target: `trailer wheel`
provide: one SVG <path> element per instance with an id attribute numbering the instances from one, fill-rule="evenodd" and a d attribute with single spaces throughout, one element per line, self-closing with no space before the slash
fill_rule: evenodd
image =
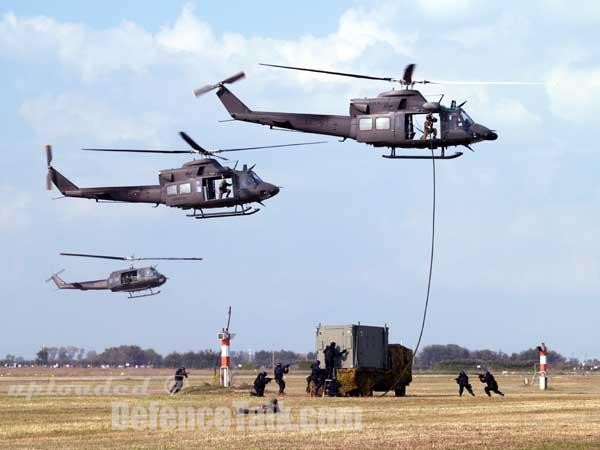
<path id="1" fill-rule="evenodd" d="M 406 386 L 403 385 L 398 387 L 395 390 L 395 396 L 398 397 L 402 397 L 406 396 Z"/>

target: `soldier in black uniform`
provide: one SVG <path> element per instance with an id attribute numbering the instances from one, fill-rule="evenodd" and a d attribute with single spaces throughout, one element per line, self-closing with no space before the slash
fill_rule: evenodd
<path id="1" fill-rule="evenodd" d="M 283 378 L 285 373 L 286 375 L 289 371 L 289 364 L 284 366 L 279 362 L 278 362 L 274 370 L 274 378 L 279 387 L 279 394 L 282 395 L 284 394 L 285 386 L 286 386 L 285 382 Z"/>
<path id="2" fill-rule="evenodd" d="M 251 395 L 260 397 L 264 396 L 265 387 L 272 379 L 268 377 L 266 372 L 259 373 L 254 382 L 254 392 L 251 392 Z"/>
<path id="3" fill-rule="evenodd" d="M 310 385 L 311 381 L 314 382 L 315 390 L 319 390 L 318 389 L 322 383 L 321 381 L 323 369 L 321 369 L 319 360 L 314 361 L 310 367 L 311 371 L 310 375 L 306 379 L 307 384 L 306 388 L 306 392 L 310 394 Z"/>
<path id="4" fill-rule="evenodd" d="M 170 390 L 170 394 L 173 395 L 177 393 L 182 389 L 183 385 L 183 381 L 184 377 L 188 379 L 188 374 L 185 367 L 181 367 L 175 371 L 175 382 L 171 389 Z"/>
<path id="5" fill-rule="evenodd" d="M 230 183 L 228 183 L 224 176 L 222 176 L 222 180 L 220 184 L 219 185 L 219 199 L 222 199 L 224 195 L 226 199 L 229 197 L 232 191 L 228 188 L 232 186 Z"/>
<path id="6" fill-rule="evenodd" d="M 430 135 L 433 135 L 433 138 L 436 138 L 437 134 L 437 130 L 434 126 L 434 123 L 437 122 L 437 118 L 434 117 L 432 113 L 428 113 L 425 120 L 424 125 L 424 132 L 421 138 L 422 139 L 428 139 Z"/>
<path id="7" fill-rule="evenodd" d="M 459 386 L 459 396 L 463 396 L 462 395 L 465 388 L 473 397 L 475 395 L 472 389 L 472 385 L 469 383 L 469 379 L 467 374 L 463 371 L 461 371 L 458 376 L 455 380 Z"/>
<path id="8" fill-rule="evenodd" d="M 493 375 L 488 371 L 484 374 L 479 374 L 479 378 L 482 383 L 486 383 L 486 387 L 484 389 L 485 393 L 489 396 L 491 396 L 491 391 L 499 395 L 504 396 L 504 394 L 499 390 L 498 385 Z"/>
<path id="9" fill-rule="evenodd" d="M 335 342 L 331 342 L 329 346 L 324 349 L 325 362 L 326 370 L 326 379 L 333 379 L 335 363 L 336 359 L 346 354 L 348 350 L 338 351 Z"/>

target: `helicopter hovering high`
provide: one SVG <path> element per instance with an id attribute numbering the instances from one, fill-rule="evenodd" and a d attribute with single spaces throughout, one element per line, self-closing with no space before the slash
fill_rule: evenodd
<path id="1" fill-rule="evenodd" d="M 68 283 L 63 280 L 59 276 L 64 270 L 54 274 L 46 281 L 53 281 L 58 289 L 93 290 L 109 290 L 113 292 L 128 292 L 130 299 L 145 297 L 159 294 L 161 292 L 152 290 L 162 285 L 167 281 L 167 277 L 161 274 L 152 266 L 148 267 L 136 268 L 132 264 L 129 268 L 111 272 L 107 279 L 94 280 Z M 129 261 L 164 260 L 174 260 L 197 261 L 202 260 L 202 258 L 193 257 L 181 258 L 162 257 L 156 258 L 122 257 L 116 256 L 70 253 L 61 253 L 59 255 Z M 149 291 L 149 293 L 136 295 L 135 292 Z"/>
<path id="2" fill-rule="evenodd" d="M 470 145 L 478 142 L 495 140 L 499 137 L 495 131 L 475 122 L 463 108 L 464 102 L 457 104 L 453 99 L 449 107 L 441 105 L 441 98 L 436 102 L 427 101 L 421 93 L 413 88 L 415 84 L 436 84 L 436 82 L 425 80 L 412 80 L 416 64 L 410 64 L 406 67 L 402 78 L 380 77 L 348 73 L 269 64 L 260 64 L 265 66 L 374 80 L 379 80 L 399 83 L 405 89 L 387 91 L 379 94 L 377 98 L 360 98 L 351 100 L 349 115 L 326 115 L 255 111 L 251 110 L 225 86 L 246 77 L 243 71 L 217 83 L 204 86 L 194 91 L 196 97 L 218 88 L 217 95 L 233 119 L 266 125 L 273 129 L 281 129 L 337 136 L 342 137 L 342 141 L 348 138 L 377 147 L 387 147 L 391 149 L 390 155 L 381 155 L 387 158 L 418 159 L 431 159 L 433 156 L 402 154 L 396 154 L 396 149 L 442 149 L 433 159 L 452 159 L 461 156 L 462 152 L 445 155 L 446 148 L 453 146 L 463 146 L 472 150 Z M 441 82 L 446 84 L 542 84 L 522 82 Z M 427 116 L 424 130 L 419 129 L 418 121 Z M 421 137 L 417 135 L 416 131 L 421 131 Z M 439 130 L 435 128 L 439 123 Z"/>
<path id="3" fill-rule="evenodd" d="M 85 198 L 103 201 L 161 204 L 186 210 L 193 209 L 192 213 L 186 216 L 201 219 L 222 217 L 252 215 L 260 210 L 248 205 L 255 202 L 262 205 L 263 201 L 278 194 L 280 187 L 263 181 L 253 170 L 254 166 L 248 167 L 244 164 L 242 171 L 222 165 L 214 158 L 228 160 L 218 153 L 248 150 L 318 144 L 323 142 L 309 142 L 292 144 L 222 149 L 210 151 L 201 147 L 184 132 L 180 132 L 181 138 L 190 146 L 192 150 L 103 149 L 83 149 L 91 151 L 171 154 L 201 154 L 204 158 L 187 162 L 180 168 L 159 171 L 159 185 L 129 186 L 119 186 L 80 188 L 70 181 L 52 166 L 52 147 L 46 145 L 48 171 L 46 188 L 50 191 L 53 183 L 65 197 Z M 231 207 L 235 210 L 207 213 L 203 209 L 226 208 Z"/>

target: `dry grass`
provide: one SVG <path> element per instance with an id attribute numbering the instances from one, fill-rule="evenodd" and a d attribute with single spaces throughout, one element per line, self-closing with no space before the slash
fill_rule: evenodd
<path id="1" fill-rule="evenodd" d="M 308 398 L 304 392 L 304 374 L 288 376 L 288 394 L 284 398 L 285 407 L 292 407 L 292 423 L 299 423 L 299 409 L 305 406 L 357 406 L 362 408 L 362 429 L 350 431 L 238 431 L 235 426 L 226 432 L 195 430 L 154 431 L 116 430 L 111 429 L 111 402 L 118 401 L 149 407 L 150 402 L 172 407 L 231 406 L 233 401 L 247 401 L 252 406 L 262 403 L 241 390 L 227 391 L 206 387 L 212 374 L 194 370 L 188 390 L 173 398 L 163 392 L 164 380 L 172 372 L 159 370 L 46 370 L 19 369 L 0 371 L 0 446 L 8 448 L 165 448 L 179 447 L 200 448 L 362 448 L 386 447 L 413 449 L 438 448 L 488 448 L 507 449 L 600 448 L 600 378 L 591 376 L 557 375 L 550 379 L 551 390 L 542 393 L 534 387 L 523 387 L 521 376 L 498 376 L 501 389 L 507 394 L 504 398 L 484 397 L 479 381 L 473 379 L 477 396 L 459 398 L 453 376 L 417 375 L 409 389 L 407 398 Z M 143 376 L 152 376 L 147 396 L 120 395 L 104 396 L 46 395 L 34 396 L 31 400 L 7 395 L 9 385 L 33 382 L 45 384 L 54 379 L 56 388 L 69 384 L 103 385 L 107 376 L 113 376 L 116 383 L 131 387 L 140 385 Z M 236 385 L 252 382 L 253 374 L 237 375 Z M 268 397 L 273 396 L 276 386 L 268 386 Z"/>

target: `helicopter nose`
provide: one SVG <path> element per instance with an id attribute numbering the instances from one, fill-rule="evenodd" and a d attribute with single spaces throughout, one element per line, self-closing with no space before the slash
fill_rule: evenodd
<path id="1" fill-rule="evenodd" d="M 270 198 L 278 194 L 280 190 L 279 187 L 269 183 L 262 183 L 260 187 L 260 195 L 263 199 Z"/>
<path id="2" fill-rule="evenodd" d="M 167 279 L 164 275 L 160 275 L 159 278 L 159 284 L 162 285 L 167 281 Z"/>
<path id="3" fill-rule="evenodd" d="M 485 140 L 495 140 L 498 138 L 498 134 L 494 131 L 480 124 L 475 124 L 471 126 L 471 131 L 474 133 L 475 137 Z"/>

